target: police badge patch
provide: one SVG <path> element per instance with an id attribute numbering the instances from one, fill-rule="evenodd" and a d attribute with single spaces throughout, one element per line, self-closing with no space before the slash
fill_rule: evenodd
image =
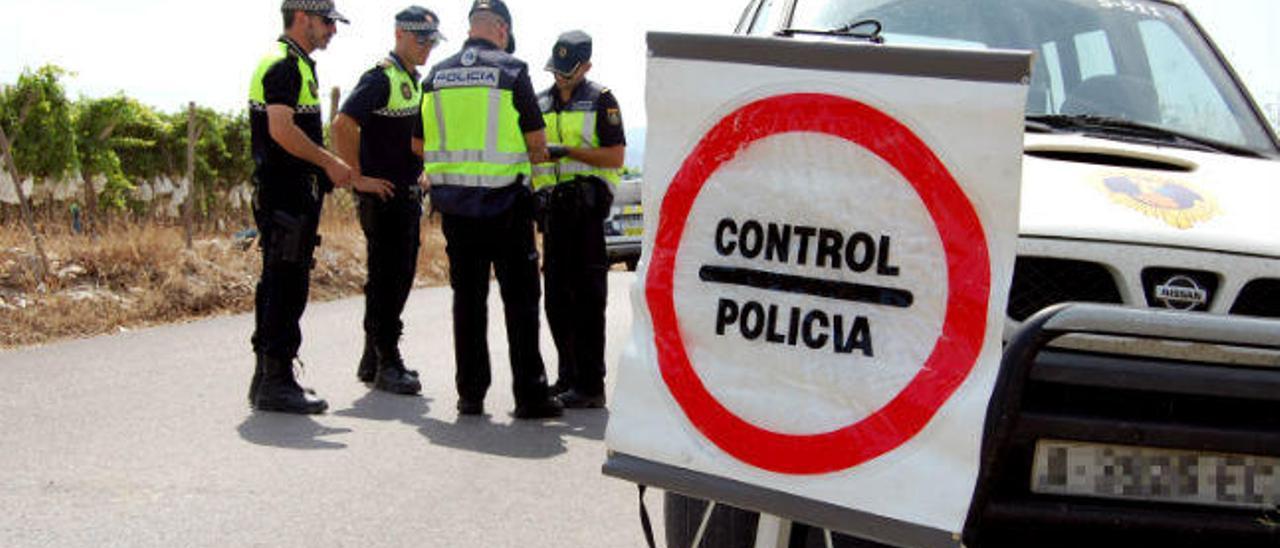
<path id="1" fill-rule="evenodd" d="M 1185 230 L 1216 217 L 1219 211 L 1216 201 L 1209 195 L 1185 182 L 1148 175 L 1125 174 L 1106 174 L 1101 177 L 1101 187 L 1114 202 L 1166 223 L 1172 227 Z"/>
<path id="2" fill-rule="evenodd" d="M 412 88 L 408 82 L 403 82 L 400 89 L 403 98 L 407 100 L 412 98 Z"/>
<path id="3" fill-rule="evenodd" d="M 619 126 L 622 122 L 620 113 L 619 109 L 611 108 L 606 110 L 606 118 L 609 124 L 615 126 Z"/>
<path id="4" fill-rule="evenodd" d="M 474 65 L 477 59 L 477 52 L 473 49 L 467 49 L 462 55 L 460 61 L 463 66 L 470 66 Z"/>

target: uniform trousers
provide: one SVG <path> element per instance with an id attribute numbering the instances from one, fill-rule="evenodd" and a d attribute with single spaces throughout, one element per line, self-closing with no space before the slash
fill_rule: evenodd
<path id="1" fill-rule="evenodd" d="M 607 182 L 595 177 L 581 177 L 553 186 L 547 205 L 543 245 L 546 254 L 544 265 L 547 296 L 545 305 L 550 329 L 558 351 L 558 387 L 572 388 L 584 396 L 596 396 L 604 393 L 605 361 L 605 318 L 607 302 L 607 273 L 609 266 L 604 239 L 603 222 L 612 203 L 612 195 Z"/>
<path id="2" fill-rule="evenodd" d="M 420 246 L 420 223 L 422 212 L 420 193 L 414 188 L 397 186 L 395 196 L 384 201 L 376 196 L 358 194 L 358 211 L 359 221 L 366 238 L 368 278 L 365 287 L 365 312 L 363 324 L 366 333 L 379 348 L 395 347 L 403 331 L 402 313 L 415 279 L 418 253 Z"/>
<path id="3" fill-rule="evenodd" d="M 311 176 L 304 179 L 288 177 L 272 179 L 258 179 L 254 216 L 259 233 L 259 243 L 262 253 L 262 269 L 255 293 L 255 329 L 251 341 L 255 352 L 289 362 L 296 356 L 302 340 L 299 322 L 307 304 L 314 250 L 320 241 L 317 231 L 323 203 L 323 195 L 316 177 Z"/>
<path id="4" fill-rule="evenodd" d="M 532 195 L 524 190 L 511 207 L 493 216 L 479 217 L 444 214 L 442 224 L 450 266 L 450 282 L 453 292 L 453 316 L 457 391 L 463 400 L 482 401 L 491 383 L 490 360 L 487 342 L 487 302 L 491 268 L 496 275 L 503 303 L 514 394 L 517 405 L 538 405 L 547 398 L 545 367 L 539 351 L 539 302 L 541 295 L 538 273 L 538 254 L 534 243 Z"/>

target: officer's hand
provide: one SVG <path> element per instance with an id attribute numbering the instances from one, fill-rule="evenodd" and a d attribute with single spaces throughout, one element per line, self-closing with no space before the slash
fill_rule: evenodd
<path id="1" fill-rule="evenodd" d="M 548 145 L 548 155 L 550 160 L 558 160 L 569 155 L 569 148 L 561 145 Z"/>
<path id="2" fill-rule="evenodd" d="M 424 193 L 429 192 L 431 188 L 431 182 L 428 174 L 424 172 L 420 176 L 418 180 L 418 184 Z"/>
<path id="3" fill-rule="evenodd" d="M 351 183 L 354 176 L 354 170 L 339 158 L 335 157 L 324 167 L 326 174 L 335 187 L 342 188 L 347 186 Z"/>
<path id="4" fill-rule="evenodd" d="M 376 196 L 385 201 L 394 196 L 394 185 L 387 180 L 364 176 L 359 176 L 352 179 L 352 184 L 355 191 Z"/>
<path id="5" fill-rule="evenodd" d="M 540 147 L 542 148 L 531 149 L 527 152 L 531 163 L 535 164 L 544 163 L 550 161 L 549 156 L 545 147 Z"/>

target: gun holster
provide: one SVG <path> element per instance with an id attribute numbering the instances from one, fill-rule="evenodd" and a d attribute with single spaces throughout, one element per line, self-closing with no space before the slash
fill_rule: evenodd
<path id="1" fill-rule="evenodd" d="M 533 193 L 533 212 L 535 224 L 540 233 L 546 233 L 546 224 L 549 210 L 551 206 L 552 193 L 555 187 L 545 187 Z"/>
<path id="2" fill-rule="evenodd" d="M 266 259 L 274 264 L 291 266 L 304 265 L 309 269 L 313 266 L 313 251 L 320 243 L 320 236 L 314 232 L 316 228 L 310 216 L 306 215 L 295 216 L 279 210 L 271 211 L 271 234 L 266 243 L 267 247 Z"/>

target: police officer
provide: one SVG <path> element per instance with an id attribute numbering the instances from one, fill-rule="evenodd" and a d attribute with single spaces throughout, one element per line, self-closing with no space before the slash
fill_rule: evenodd
<path id="1" fill-rule="evenodd" d="M 609 89 L 585 78 L 591 67 L 592 37 L 578 30 L 561 34 L 545 67 L 555 75 L 555 85 L 538 95 L 545 122 L 550 155 L 556 162 L 535 167 L 535 185 L 544 206 L 544 270 L 547 294 L 546 312 L 559 357 L 559 375 L 554 389 L 565 408 L 599 408 L 605 405 L 604 382 L 605 316 L 608 266 L 603 227 L 625 157 L 625 137 L 618 103 Z"/>
<path id="2" fill-rule="evenodd" d="M 256 368 L 249 392 L 250 405 L 259 410 L 309 414 L 325 412 L 328 404 L 297 384 L 292 364 L 301 342 L 299 321 L 307 303 L 313 251 L 319 240 L 317 232 L 323 197 L 334 185 L 345 186 L 353 183 L 353 171 L 343 160 L 323 149 L 323 130 L 315 65 L 309 53 L 326 47 L 336 31 L 336 22 L 348 22 L 335 8 L 332 0 L 283 0 L 284 34 L 259 64 L 250 84 L 250 116 L 255 188 L 254 215 L 259 231 L 264 263 L 256 291 L 255 326 L 252 343 L 256 356 Z M 358 182 L 358 188 L 368 188 L 366 182 Z"/>
<path id="3" fill-rule="evenodd" d="M 487 338 L 487 300 L 491 266 L 496 273 L 504 306 L 517 418 L 532 419 L 561 415 L 561 405 L 549 394 L 539 346 L 539 301 L 538 256 L 534 242 L 532 193 L 530 188 L 531 162 L 543 162 L 547 156 L 544 126 L 526 64 L 511 55 L 515 48 L 510 11 L 502 0 L 475 0 L 469 12 L 470 33 L 460 52 L 434 66 L 424 83 L 423 119 L 425 172 L 430 181 L 432 206 L 440 212 L 450 261 L 459 414 L 476 415 L 484 413 L 483 401 L 491 381 Z"/>
<path id="4" fill-rule="evenodd" d="M 423 167 L 413 142 L 422 138 L 420 77 L 416 68 L 425 64 L 433 46 L 443 39 L 436 14 L 425 8 L 413 5 L 395 16 L 395 49 L 363 76 L 344 104 L 332 128 L 339 154 L 359 176 L 384 180 L 393 191 L 386 193 L 357 193 L 359 220 L 366 238 L 368 279 L 365 288 L 365 350 L 357 371 L 361 381 L 374 383 L 374 389 L 411 396 L 422 391 L 417 373 L 406 368 L 397 345 L 403 326 L 400 317 L 413 284 L 420 242 L 421 190 L 417 183 Z"/>

